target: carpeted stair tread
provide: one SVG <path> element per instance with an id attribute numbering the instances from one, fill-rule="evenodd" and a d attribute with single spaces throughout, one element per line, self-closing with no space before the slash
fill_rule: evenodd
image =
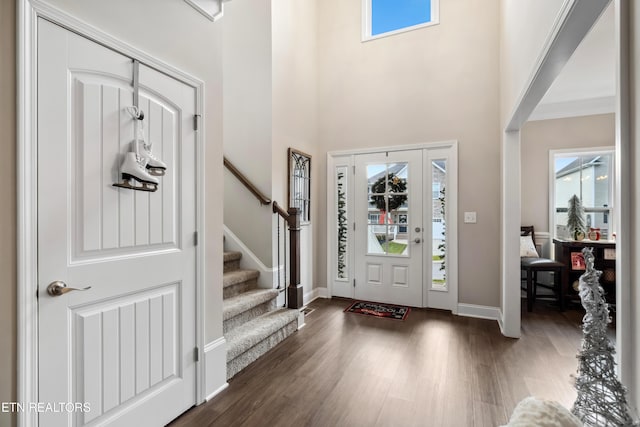
<path id="1" fill-rule="evenodd" d="M 260 273 L 256 270 L 235 270 L 223 274 L 223 288 L 229 287 L 234 285 L 258 278 Z"/>
<path id="2" fill-rule="evenodd" d="M 277 289 L 254 289 L 224 300 L 223 303 L 223 320 L 227 320 L 234 317 L 259 305 L 269 301 L 277 297 L 279 292 Z"/>
<path id="3" fill-rule="evenodd" d="M 299 310 L 283 309 L 272 311 L 254 319 L 240 326 L 225 334 L 225 338 L 227 342 L 227 360 L 228 362 L 255 346 L 265 339 L 290 323 L 297 320 L 299 314 Z"/>
<path id="4" fill-rule="evenodd" d="M 233 261 L 240 260 L 242 256 L 242 252 L 232 251 L 225 251 L 223 255 L 223 262 L 229 262 Z"/>

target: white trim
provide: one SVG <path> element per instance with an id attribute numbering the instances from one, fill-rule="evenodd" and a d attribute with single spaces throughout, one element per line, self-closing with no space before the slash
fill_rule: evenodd
<path id="1" fill-rule="evenodd" d="M 427 22 L 382 33 L 376 35 L 372 35 L 372 30 L 371 17 L 372 11 L 371 0 L 362 0 L 362 42 L 366 42 L 403 33 L 440 24 L 439 17 L 439 0 L 431 0 L 431 11 L 430 16 L 431 20 Z"/>
<path id="2" fill-rule="evenodd" d="M 267 267 L 232 231 L 225 225 L 223 225 L 223 231 L 225 238 L 225 244 L 228 250 L 240 252 L 243 254 L 241 262 L 244 268 L 261 271 L 258 279 L 258 287 L 268 289 L 276 287 L 278 274 L 282 274 L 283 266 L 273 267 Z"/>
<path id="3" fill-rule="evenodd" d="M 503 318 L 504 320 L 504 317 L 502 312 L 498 307 L 498 316 L 499 316 L 497 320 L 501 333 L 505 336 L 507 336 L 505 332 Z"/>
<path id="4" fill-rule="evenodd" d="M 17 6 L 17 46 L 17 82 L 18 86 L 17 99 L 17 230 L 17 345 L 17 401 L 22 402 L 38 402 L 38 332 L 37 301 L 35 297 L 37 288 L 37 193 L 33 190 L 37 189 L 37 178 L 35 172 L 37 168 L 35 77 L 37 68 L 34 45 L 36 39 L 36 14 L 27 1 L 18 1 Z M 30 411 L 17 413 L 17 422 L 19 426 L 38 426 L 38 414 Z"/>
<path id="5" fill-rule="evenodd" d="M 548 178 L 549 210 L 549 233 L 551 237 L 555 236 L 556 231 L 555 214 L 554 210 L 555 202 L 555 156 L 565 154 L 578 154 L 582 153 L 605 154 L 612 154 L 614 162 L 612 174 L 615 177 L 617 168 L 616 151 L 616 146 L 601 146 L 601 147 L 565 149 L 557 149 L 549 150 Z M 611 216 L 611 222 L 609 228 L 609 232 L 615 232 L 618 222 L 616 212 L 617 208 L 615 204 L 616 197 L 613 191 L 615 189 L 614 182 L 614 178 L 610 182 L 610 186 L 609 190 L 612 201 L 611 206 L 611 210 L 615 214 Z M 538 236 L 538 230 L 534 233 Z"/>
<path id="6" fill-rule="evenodd" d="M 505 336 L 516 338 L 520 337 L 521 320 L 520 303 L 520 285 L 519 242 L 521 219 L 521 174 L 520 131 L 504 133 L 502 142 L 501 159 L 503 175 L 501 189 L 502 196 L 501 203 L 502 226 L 501 233 L 501 277 L 502 331 Z"/>
<path id="7" fill-rule="evenodd" d="M 634 304 L 638 299 L 638 268 L 632 268 L 638 255 L 638 229 L 633 225 L 634 215 L 638 215 L 638 196 L 633 197 L 639 174 L 631 172 L 638 166 L 638 150 L 631 150 L 632 142 L 637 136 L 637 94 L 638 86 L 637 69 L 632 65 L 638 61 L 637 44 L 632 52 L 629 46 L 634 45 L 638 29 L 637 3 L 615 0 L 616 88 L 616 114 L 615 118 L 616 140 L 616 185 L 614 221 L 617 227 L 616 260 L 616 356 L 619 376 L 629 393 L 629 406 L 635 409 L 637 421 L 640 409 L 640 368 L 638 364 L 639 339 L 635 327 L 638 321 L 637 313 L 633 324 L 634 315 L 637 311 Z M 633 78 L 630 71 L 633 67 Z M 635 283 L 635 293 L 632 289 Z"/>
<path id="8" fill-rule="evenodd" d="M 458 314 L 459 316 L 476 318 L 481 319 L 494 320 L 500 323 L 501 317 L 501 313 L 499 307 L 486 306 L 480 305 L 469 304 L 459 303 L 458 306 Z"/>
<path id="9" fill-rule="evenodd" d="M 183 0 L 208 19 L 213 22 L 214 22 L 222 17 L 224 13 L 224 6 L 222 0 L 210 0 L 206 2 L 203 0 Z M 216 12 L 212 10 L 206 3 L 217 3 L 218 7 Z"/>
<path id="10" fill-rule="evenodd" d="M 448 183 L 449 187 L 458 190 L 458 140 L 448 140 L 435 142 L 349 150 L 331 151 L 327 153 L 327 185 L 326 214 L 328 230 L 335 230 L 337 221 L 335 213 L 336 201 L 335 167 L 346 165 L 350 168 L 354 166 L 354 159 L 355 155 L 415 150 L 432 151 L 439 149 L 449 150 L 446 156 L 450 164 L 455 165 L 455 170 L 447 174 Z M 457 197 L 453 197 L 449 200 L 448 221 L 450 225 L 447 229 L 448 236 L 450 263 L 447 270 L 449 290 L 434 298 L 435 308 L 450 310 L 453 314 L 457 314 L 459 293 L 458 278 L 458 244 Z M 337 239 L 334 232 L 327 232 L 327 299 L 334 296 L 333 288 L 338 282 L 347 284 L 351 289 L 354 278 L 354 251 L 350 250 L 348 266 L 348 281 L 337 280 L 334 262 L 336 258 Z M 355 218 L 349 218 L 349 247 L 354 249 L 352 227 Z M 431 302 L 425 304 L 425 295 L 432 289 L 423 282 L 423 298 L 422 305 L 432 307 Z M 348 184 L 348 194 L 354 195 L 354 181 L 352 178 Z M 431 188 L 423 190 L 429 195 L 428 200 L 431 201 Z M 355 292 L 351 296 L 339 295 L 343 297 L 355 297 Z"/>
<path id="11" fill-rule="evenodd" d="M 334 157 L 350 155 L 368 154 L 388 152 L 403 151 L 421 149 L 449 148 L 453 145 L 457 145 L 458 141 L 456 140 L 444 140 L 435 142 L 412 144 L 398 145 L 392 146 L 357 149 L 343 150 L 330 151 L 326 154 L 330 157 Z"/>
<path id="12" fill-rule="evenodd" d="M 38 402 L 38 308 L 36 295 L 37 283 L 37 117 L 36 81 L 37 77 L 37 19 L 41 17 L 106 47 L 138 61 L 195 89 L 196 93 L 196 113 L 204 117 L 204 82 L 82 21 L 40 0 L 18 1 L 17 22 L 18 29 L 17 64 L 18 91 L 17 96 L 17 217 L 17 259 L 18 359 L 18 402 Z M 196 134 L 197 154 L 196 189 L 196 226 L 200 235 L 204 235 L 205 223 L 204 185 L 205 181 L 204 147 L 205 133 L 204 124 Z M 204 324 L 205 244 L 196 246 L 196 345 L 201 349 L 204 344 Z M 197 362 L 196 367 L 196 404 L 204 401 L 204 378 L 203 363 Z M 19 426 L 38 426 L 37 412 L 24 412 L 17 415 Z"/>
<path id="13" fill-rule="evenodd" d="M 307 305 L 313 301 L 319 298 L 328 298 L 328 291 L 327 287 L 318 287 L 314 288 L 310 291 L 304 294 L 303 299 L 303 306 Z"/>
<path id="14" fill-rule="evenodd" d="M 223 336 L 209 343 L 204 348 L 204 363 L 205 391 L 206 396 L 205 401 L 208 401 L 228 387 L 226 379 L 226 353 L 227 355 L 226 340 Z"/>
<path id="15" fill-rule="evenodd" d="M 528 121 L 534 121 L 554 119 L 582 116 L 594 115 L 611 113 L 615 113 L 616 100 L 615 96 L 604 97 L 569 101 L 555 103 L 539 104 L 528 119 Z"/>

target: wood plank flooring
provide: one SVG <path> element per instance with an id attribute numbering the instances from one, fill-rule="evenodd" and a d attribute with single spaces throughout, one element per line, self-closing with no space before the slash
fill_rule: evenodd
<path id="1" fill-rule="evenodd" d="M 569 408 L 576 396 L 571 379 L 577 368 L 576 354 L 582 335 L 580 327 L 582 313 L 573 309 L 562 313 L 538 303 L 533 314 L 523 310 L 522 338 L 518 340 L 503 337 L 496 322 L 455 316 L 439 310 L 413 309 L 405 322 L 343 312 L 351 300 L 336 299 L 328 300 L 320 299 L 309 304 L 315 310 L 306 316 L 306 326 L 231 380 L 228 388 L 209 402 L 189 411 L 173 422 L 172 426 L 497 426 L 506 423 L 515 405 L 529 395 L 555 400 Z"/>

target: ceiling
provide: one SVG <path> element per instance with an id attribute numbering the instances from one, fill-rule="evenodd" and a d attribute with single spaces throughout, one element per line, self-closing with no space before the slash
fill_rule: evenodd
<path id="1" fill-rule="evenodd" d="M 610 113 L 615 112 L 615 34 L 614 7 L 612 2 L 576 50 L 532 114 L 529 120 L 537 120 L 595 114 Z"/>

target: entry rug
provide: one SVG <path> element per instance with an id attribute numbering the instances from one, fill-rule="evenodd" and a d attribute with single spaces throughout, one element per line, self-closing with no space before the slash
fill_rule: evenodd
<path id="1" fill-rule="evenodd" d="M 356 301 L 351 306 L 344 310 L 346 312 L 350 312 L 354 313 L 398 320 L 405 320 L 410 311 L 410 307 L 361 301 Z"/>

